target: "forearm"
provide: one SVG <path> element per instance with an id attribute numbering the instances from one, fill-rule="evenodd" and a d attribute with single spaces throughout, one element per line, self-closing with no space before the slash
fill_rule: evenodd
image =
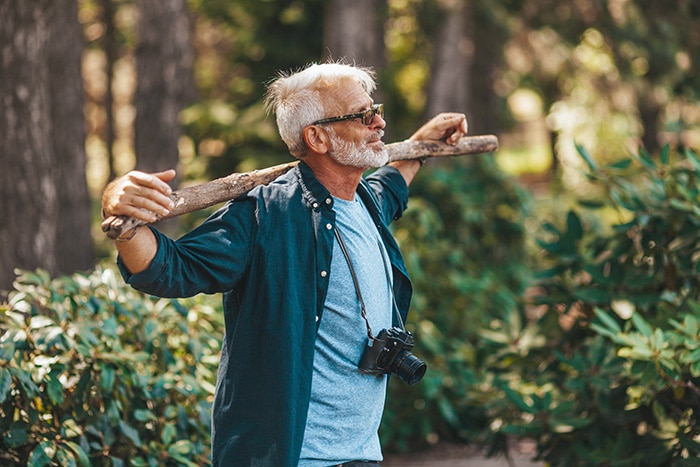
<path id="1" fill-rule="evenodd" d="M 405 181 L 407 186 L 409 186 L 422 165 L 422 161 L 418 159 L 414 159 L 410 160 L 404 160 L 392 162 L 387 164 L 397 169 L 403 177 Z"/>
<path id="2" fill-rule="evenodd" d="M 115 243 L 117 250 L 123 263 L 132 274 L 141 272 L 148 268 L 156 254 L 158 248 L 158 244 L 155 236 L 150 228 L 138 228 L 133 237 L 126 240 L 116 240 Z M 127 233 L 126 237 L 132 233 Z"/>

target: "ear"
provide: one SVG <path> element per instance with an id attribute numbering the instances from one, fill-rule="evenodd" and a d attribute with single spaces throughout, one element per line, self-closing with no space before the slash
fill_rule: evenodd
<path id="1" fill-rule="evenodd" d="M 326 131 L 321 128 L 314 125 L 306 126 L 303 132 L 304 140 L 310 151 L 320 154 L 326 154 L 330 149 L 330 140 Z"/>

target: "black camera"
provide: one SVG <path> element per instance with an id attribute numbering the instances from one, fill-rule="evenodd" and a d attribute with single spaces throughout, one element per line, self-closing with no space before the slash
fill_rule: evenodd
<path id="1" fill-rule="evenodd" d="M 358 366 L 361 372 L 374 375 L 389 374 L 394 375 L 406 383 L 413 385 L 420 381 L 426 372 L 427 365 L 409 351 L 414 347 L 414 341 L 411 332 L 395 327 L 388 329 L 383 329 L 376 337 L 369 339 Z"/>

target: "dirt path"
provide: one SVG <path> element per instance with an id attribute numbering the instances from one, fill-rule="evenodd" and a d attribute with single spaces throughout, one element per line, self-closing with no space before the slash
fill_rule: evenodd
<path id="1" fill-rule="evenodd" d="M 444 443 L 424 452 L 407 454 L 386 454 L 382 467 L 508 467 L 544 467 L 545 463 L 532 461 L 535 454 L 534 445 L 524 443 L 520 443 L 511 455 L 510 461 L 503 456 L 495 458 L 487 458 L 477 449 L 469 446 L 455 445 Z"/>

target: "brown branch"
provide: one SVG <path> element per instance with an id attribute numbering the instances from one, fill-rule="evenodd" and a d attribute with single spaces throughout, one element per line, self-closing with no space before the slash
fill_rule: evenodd
<path id="1" fill-rule="evenodd" d="M 170 195 L 176 205 L 167 216 L 158 216 L 158 220 L 174 217 L 209 207 L 222 202 L 238 198 L 257 186 L 267 184 L 297 165 L 297 161 L 244 173 L 234 173 L 222 178 L 177 190 Z M 441 157 L 483 153 L 495 151 L 498 147 L 498 139 L 492 135 L 463 137 L 455 146 L 440 142 L 407 141 L 385 145 L 391 161 L 417 159 L 423 157 Z M 109 238 L 114 239 L 134 228 L 146 224 L 146 222 L 125 216 L 111 216 L 104 220 L 101 227 Z"/>

